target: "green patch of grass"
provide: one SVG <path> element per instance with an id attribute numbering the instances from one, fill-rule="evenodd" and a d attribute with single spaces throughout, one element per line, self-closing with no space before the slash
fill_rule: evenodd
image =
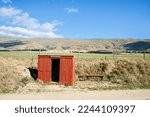
<path id="1" fill-rule="evenodd" d="M 84 53 L 74 53 L 58 52 L 40 52 L 42 53 L 36 52 L 23 52 L 21 51 L 17 52 L 11 51 L 13 52 L 0 52 L 0 56 L 5 57 L 12 57 L 18 59 L 32 59 L 33 56 L 34 59 L 38 59 L 37 58 L 39 54 L 44 55 L 71 55 L 75 56 L 76 60 L 117 60 L 122 59 L 137 60 L 142 60 L 144 59 L 144 55 L 141 53 L 125 53 L 117 54 L 113 56 L 113 54 L 100 54 Z M 146 56 L 145 60 L 150 60 L 150 54 L 146 54 Z"/>

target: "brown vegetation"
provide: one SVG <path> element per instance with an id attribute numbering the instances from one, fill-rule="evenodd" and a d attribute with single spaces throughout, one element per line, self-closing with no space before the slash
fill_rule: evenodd
<path id="1" fill-rule="evenodd" d="M 116 61 L 80 61 L 80 62 L 76 64 L 76 73 L 77 75 L 92 74 L 98 74 L 102 73 L 106 75 L 105 76 L 104 80 L 110 82 L 114 84 L 119 84 L 119 87 L 122 88 L 149 88 L 150 86 L 150 62 L 148 61 L 144 61 L 126 60 L 118 60 Z"/>
<path id="2" fill-rule="evenodd" d="M 0 57 L 0 93 L 14 92 L 15 91 L 20 87 L 22 87 L 26 85 L 30 79 L 28 78 L 30 75 L 28 70 L 27 69 L 24 61 L 18 60 L 11 58 L 6 58 Z"/>
<path id="3" fill-rule="evenodd" d="M 145 61 L 127 60 L 123 59 L 125 60 L 108 61 L 102 60 L 80 60 L 76 61 L 76 82 L 73 88 L 85 89 L 96 90 L 107 89 L 111 89 L 132 88 L 150 88 L 150 61 Z M 31 90 L 38 92 L 45 90 L 50 90 L 46 88 L 49 85 L 45 85 L 45 86 L 41 83 L 40 82 L 36 82 L 31 78 L 29 70 L 26 68 L 30 67 L 30 61 L 25 59 L 24 60 L 7 57 L 0 57 L 0 93 L 17 92 L 15 91 L 21 92 L 26 89 L 28 88 L 27 92 Z M 83 80 L 79 80 L 78 77 L 79 75 L 83 75 L 86 74 L 105 74 L 104 80 L 100 81 L 96 78 L 87 79 Z"/>
<path id="4" fill-rule="evenodd" d="M 141 40 L 143 41 L 136 39 L 55 39 L 29 39 L 11 38 L 0 38 L 0 50 L 43 50 L 66 51 L 75 50 L 79 51 L 83 50 L 88 51 L 107 50 L 127 50 L 142 51 L 149 50 L 150 48 L 150 41 L 149 39 Z"/>
<path id="5" fill-rule="evenodd" d="M 123 85 L 124 85 L 124 84 L 129 86 L 130 85 L 132 87 L 150 87 L 150 62 L 148 61 L 139 61 L 123 60 L 119 60 L 115 62 L 115 67 L 110 74 L 107 75 L 107 76 L 112 82 L 119 83 Z"/>

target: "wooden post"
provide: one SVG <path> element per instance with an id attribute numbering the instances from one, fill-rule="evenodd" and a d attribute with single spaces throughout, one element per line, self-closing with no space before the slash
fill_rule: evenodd
<path id="1" fill-rule="evenodd" d="M 145 61 L 146 58 L 146 54 L 144 50 L 143 57 Z"/>
<path id="2" fill-rule="evenodd" d="M 41 53 L 41 49 L 39 49 L 39 56 Z"/>
<path id="3" fill-rule="evenodd" d="M 34 60 L 33 62 L 33 57 L 32 55 L 31 64 L 32 69 L 33 68 L 33 64 Z"/>
<path id="4" fill-rule="evenodd" d="M 78 52 L 78 61 L 79 59 L 79 50 Z"/>
<path id="5" fill-rule="evenodd" d="M 113 61 L 115 57 L 115 53 L 113 49 Z"/>

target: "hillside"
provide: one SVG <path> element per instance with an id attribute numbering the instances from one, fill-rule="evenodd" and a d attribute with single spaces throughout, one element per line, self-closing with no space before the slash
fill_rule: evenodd
<path id="1" fill-rule="evenodd" d="M 64 50 L 68 51 L 73 50 L 77 50 L 82 51 L 80 50 L 88 51 L 107 50 L 126 50 L 141 51 L 150 50 L 150 39 L 141 40 L 137 39 L 29 39 L 11 38 L 0 38 L 0 50 L 37 50 L 41 49 L 46 50 L 53 50 L 64 51 Z"/>

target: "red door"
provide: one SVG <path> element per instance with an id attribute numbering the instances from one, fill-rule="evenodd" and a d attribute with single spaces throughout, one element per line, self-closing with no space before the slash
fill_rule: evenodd
<path id="1" fill-rule="evenodd" d="M 74 79 L 75 75 L 74 77 L 75 72 L 74 74 L 75 70 L 74 69 L 74 57 L 72 56 L 61 56 L 60 59 L 60 74 L 59 79 L 60 77 L 59 81 L 60 83 L 69 85 L 73 85 L 74 81 L 75 77 Z"/>
<path id="2" fill-rule="evenodd" d="M 52 61 L 51 63 L 51 57 L 49 56 L 43 55 L 39 55 L 38 58 L 38 79 L 43 81 L 43 82 L 47 83 L 51 81 L 51 65 Z"/>

